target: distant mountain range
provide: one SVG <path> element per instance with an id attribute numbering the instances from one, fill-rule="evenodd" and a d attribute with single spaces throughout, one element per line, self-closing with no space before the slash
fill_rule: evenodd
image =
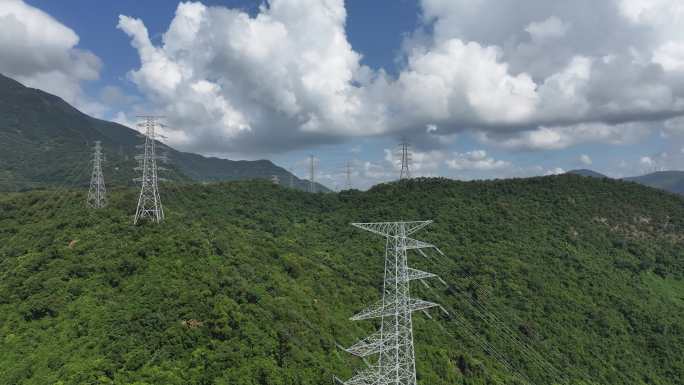
<path id="1" fill-rule="evenodd" d="M 622 180 L 635 182 L 640 184 L 678 194 L 684 195 L 684 171 L 660 171 L 640 176 L 622 178 Z M 574 174 L 588 177 L 603 178 L 610 178 L 607 176 L 589 169 L 579 169 L 568 171 L 568 174 Z"/>
<path id="2" fill-rule="evenodd" d="M 106 182 L 111 185 L 130 185 L 136 174 L 134 156 L 140 152 L 136 146 L 143 142 L 137 131 L 116 123 L 96 119 L 79 111 L 58 97 L 36 89 L 26 87 L 13 79 L 0 75 L 0 191 L 11 191 L 52 186 L 83 186 L 89 183 L 90 161 L 93 142 L 97 140 L 102 142 L 106 159 L 104 167 Z M 258 179 L 271 179 L 275 174 L 284 185 L 293 184 L 295 188 L 306 189 L 310 182 L 299 178 L 268 160 L 238 161 L 208 157 L 179 151 L 160 143 L 157 148 L 169 158 L 168 171 L 163 176 L 168 179 L 178 181 L 212 181 Z M 319 191 L 329 191 L 325 186 L 317 185 Z"/>
<path id="3" fill-rule="evenodd" d="M 104 166 L 106 181 L 109 185 L 132 185 L 137 174 L 134 170 L 136 163 L 134 157 L 141 151 L 136 147 L 143 142 L 137 131 L 119 124 L 94 118 L 79 111 L 57 96 L 35 89 L 26 87 L 20 83 L 0 74 L 0 191 L 13 191 L 44 187 L 65 186 L 87 186 L 90 175 L 90 161 L 93 142 L 97 140 L 102 142 L 106 159 Z M 179 151 L 159 142 L 159 152 L 167 155 L 169 162 L 165 167 L 170 170 L 162 175 L 168 180 L 203 182 L 255 179 L 270 179 L 276 175 L 284 186 L 292 183 L 295 188 L 306 190 L 310 182 L 299 178 L 268 160 L 235 161 Z M 623 179 L 678 194 L 684 194 L 684 171 L 662 171 Z M 608 178 L 607 176 L 589 169 L 576 169 L 567 173 L 589 177 Z M 331 190 L 317 183 L 317 190 L 326 192 Z"/>
<path id="4" fill-rule="evenodd" d="M 609 178 L 605 175 L 592 170 L 586 169 L 575 169 L 577 170 L 572 170 L 567 172 L 568 174 L 572 174 L 589 177 L 602 178 Z"/>
<path id="5" fill-rule="evenodd" d="M 641 184 L 679 194 L 684 194 L 684 171 L 660 171 L 641 176 L 624 178 L 624 180 L 637 182 Z"/>

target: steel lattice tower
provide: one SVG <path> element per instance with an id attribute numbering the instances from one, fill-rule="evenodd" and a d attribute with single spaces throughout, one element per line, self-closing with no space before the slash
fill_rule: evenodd
<path id="1" fill-rule="evenodd" d="M 87 199 L 87 203 L 90 208 L 98 209 L 105 207 L 107 203 L 106 196 L 106 189 L 102 171 L 102 162 L 104 161 L 102 151 L 101 142 L 96 140 L 94 148 L 93 161 L 93 166 L 89 190 Z"/>
<path id="2" fill-rule="evenodd" d="M 289 181 L 289 186 L 290 188 L 294 188 L 294 171 L 292 167 L 291 166 L 289 170 L 290 174 Z"/>
<path id="3" fill-rule="evenodd" d="M 309 192 L 314 193 L 316 192 L 315 177 L 315 158 L 312 154 L 309 158 L 310 158 L 310 181 Z"/>
<path id="4" fill-rule="evenodd" d="M 140 116 L 143 122 L 138 124 L 138 126 L 145 129 L 145 142 L 143 146 L 144 151 L 143 154 L 135 157 L 141 164 L 136 170 L 142 170 L 142 177 L 134 179 L 141 182 L 141 189 L 134 219 L 134 225 L 143 219 L 149 219 L 156 223 L 161 222 L 164 218 L 164 212 L 159 194 L 158 181 L 158 173 L 157 160 L 161 158 L 156 155 L 156 137 L 155 130 L 158 124 L 157 117 L 151 116 Z"/>
<path id="5" fill-rule="evenodd" d="M 349 190 L 350 190 L 353 188 L 351 174 L 352 174 L 351 165 L 349 161 L 346 164 L 346 184 L 345 188 Z"/>
<path id="6" fill-rule="evenodd" d="M 400 179 L 411 179 L 410 166 L 412 159 L 412 155 L 410 145 L 407 141 L 403 141 L 400 145 L 401 160 L 401 164 Z"/>
<path id="7" fill-rule="evenodd" d="M 411 250 L 436 247 L 408 236 L 430 224 L 432 220 L 411 222 L 355 223 L 351 225 L 386 237 L 384 280 L 382 300 L 352 317 L 351 321 L 381 318 L 380 330 L 345 350 L 350 353 L 363 358 L 373 355 L 379 355 L 377 363 L 358 373 L 347 381 L 336 380 L 344 385 L 416 385 L 416 373 L 412 325 L 412 312 L 438 306 L 434 303 L 412 298 L 410 294 L 410 281 L 415 280 L 436 277 L 436 275 L 407 267 L 407 252 Z"/>

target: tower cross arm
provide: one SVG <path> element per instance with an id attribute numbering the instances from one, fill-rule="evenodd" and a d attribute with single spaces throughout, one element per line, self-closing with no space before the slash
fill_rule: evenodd
<path id="1" fill-rule="evenodd" d="M 431 248 L 438 249 L 435 245 L 422 241 L 407 237 L 405 243 L 405 247 L 407 250 L 418 249 Z"/>
<path id="2" fill-rule="evenodd" d="M 422 221 L 404 222 L 404 223 L 406 227 L 405 234 L 407 236 L 416 232 L 433 223 L 432 219 L 427 221 Z"/>
<path id="3" fill-rule="evenodd" d="M 383 376 L 379 372 L 378 368 L 370 368 L 360 372 L 350 379 L 346 381 L 340 383 L 343 385 L 382 385 L 389 384 L 383 380 Z"/>
<path id="4" fill-rule="evenodd" d="M 350 320 L 354 321 L 378 318 L 388 316 L 395 314 L 401 309 L 398 308 L 396 303 L 384 304 L 381 301 L 351 317 Z M 439 306 L 438 304 L 418 299 L 412 299 L 409 300 L 408 307 L 408 311 L 413 312 Z"/>
<path id="5" fill-rule="evenodd" d="M 350 316 L 350 320 L 355 321 L 374 318 L 380 317 L 384 314 L 383 310 L 389 307 L 396 306 L 393 304 L 386 305 L 381 301 L 374 304 L 351 317 Z"/>
<path id="6" fill-rule="evenodd" d="M 434 278 L 438 276 L 435 274 L 415 269 L 411 268 L 408 268 L 407 281 L 417 280 L 421 279 Z"/>
<path id="7" fill-rule="evenodd" d="M 382 331 L 378 331 L 373 334 L 360 341 L 348 348 L 343 350 L 359 357 L 365 357 L 391 349 L 391 347 L 384 343 L 387 340 L 393 338 L 393 335 L 385 335 L 383 339 Z"/>
<path id="8" fill-rule="evenodd" d="M 404 232 L 403 236 L 407 236 L 418 231 L 432 223 L 430 219 L 429 221 L 419 221 L 397 222 L 387 222 L 365 223 L 352 223 L 352 225 L 358 228 L 377 234 L 388 237 L 400 236 L 399 232 L 401 227 L 404 226 Z"/>

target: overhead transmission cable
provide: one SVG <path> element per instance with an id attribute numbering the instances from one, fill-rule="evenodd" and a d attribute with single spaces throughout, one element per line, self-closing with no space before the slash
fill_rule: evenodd
<path id="1" fill-rule="evenodd" d="M 453 288 L 453 286 L 446 284 L 447 288 L 451 294 L 456 294 L 456 291 L 464 293 L 469 306 L 475 311 L 475 315 L 491 328 L 502 331 L 501 335 L 508 339 L 508 342 L 517 347 L 528 361 L 538 368 L 545 372 L 553 372 L 555 376 L 563 379 L 567 383 L 568 379 L 561 371 L 546 360 L 543 357 L 539 352 L 524 341 L 505 323 L 492 311 L 487 309 L 479 302 L 472 298 L 470 294 Z M 475 286 L 475 290 L 480 289 L 483 294 L 482 298 L 488 298 L 492 294 L 477 282 L 471 274 L 465 273 L 467 278 L 471 278 L 471 283 Z M 418 250 L 426 259 L 434 263 L 439 263 L 436 259 L 423 252 Z M 445 257 L 443 253 L 439 252 L 441 256 Z M 445 258 L 451 263 L 451 259 Z"/>

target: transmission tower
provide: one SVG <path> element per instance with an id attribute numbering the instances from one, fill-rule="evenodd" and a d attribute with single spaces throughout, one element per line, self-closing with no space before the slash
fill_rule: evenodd
<path id="1" fill-rule="evenodd" d="M 289 181 L 289 186 L 291 189 L 294 188 L 294 171 L 292 167 L 290 167 L 289 172 L 290 172 Z"/>
<path id="2" fill-rule="evenodd" d="M 315 175 L 315 157 L 311 154 L 309 158 L 310 160 L 310 181 L 309 192 L 314 193 L 316 192 Z"/>
<path id="3" fill-rule="evenodd" d="M 345 189 L 350 190 L 353 188 L 351 176 L 352 172 L 351 167 L 351 165 L 349 161 L 347 161 L 346 166 L 346 182 Z"/>
<path id="4" fill-rule="evenodd" d="M 161 222 L 164 218 L 164 214 L 158 187 L 158 173 L 157 160 L 163 158 L 156 155 L 156 137 L 155 130 L 158 125 L 157 117 L 151 116 L 141 116 L 142 122 L 137 125 L 145 130 L 145 143 L 141 146 L 144 150 L 143 154 L 135 157 L 139 162 L 139 167 L 135 168 L 142 171 L 142 177 L 134 179 L 141 182 L 141 188 L 134 220 L 135 225 L 141 220 L 148 219 L 156 223 Z"/>
<path id="5" fill-rule="evenodd" d="M 351 320 L 381 319 L 379 330 L 345 350 L 350 353 L 363 358 L 373 355 L 378 355 L 377 363 L 358 373 L 348 381 L 335 380 L 344 385 L 416 385 L 416 372 L 412 325 L 412 313 L 419 310 L 423 311 L 439 305 L 410 297 L 410 281 L 436 277 L 436 275 L 407 267 L 407 251 L 412 250 L 437 247 L 433 245 L 408 237 L 412 234 L 430 224 L 432 221 L 409 222 L 355 223 L 351 225 L 382 236 L 386 238 L 384 283 L 382 300 L 352 317 Z"/>
<path id="6" fill-rule="evenodd" d="M 411 179 L 410 167 L 412 160 L 412 154 L 410 144 L 405 140 L 400 143 L 401 167 L 400 175 L 400 179 Z"/>
<path id="7" fill-rule="evenodd" d="M 276 185 L 278 185 L 280 184 L 280 180 L 278 176 L 276 175 L 272 175 L 271 180 L 272 183 Z"/>
<path id="8" fill-rule="evenodd" d="M 87 203 L 90 208 L 97 209 L 105 207 L 107 203 L 106 198 L 106 189 L 101 166 L 103 159 L 102 149 L 100 141 L 96 141 L 94 148 L 93 161 L 93 166 L 89 190 L 87 199 Z"/>

